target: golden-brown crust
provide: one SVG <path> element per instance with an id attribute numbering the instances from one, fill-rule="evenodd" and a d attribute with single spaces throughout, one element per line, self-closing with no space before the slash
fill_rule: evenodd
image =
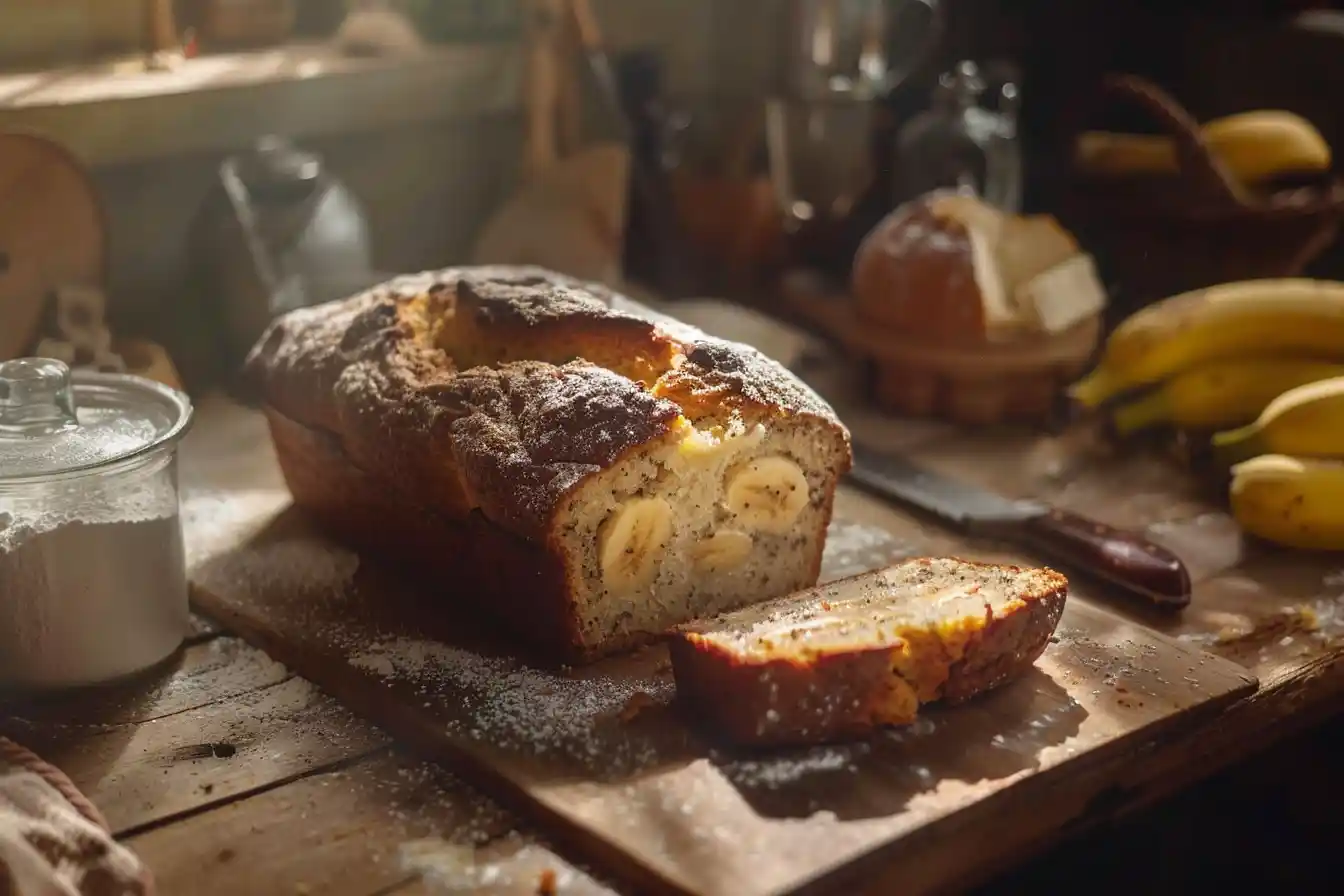
<path id="1" fill-rule="evenodd" d="M 893 647 L 826 655 L 807 665 L 782 660 L 749 665 L 732 662 L 714 645 L 702 639 L 678 635 L 667 644 L 676 680 L 678 702 L 687 716 L 706 725 L 733 744 L 757 747 L 798 745 L 828 742 L 867 735 L 877 728 L 873 720 L 888 697 L 892 682 Z"/>
<path id="2" fill-rule="evenodd" d="M 948 679 L 941 689 L 940 698 L 950 704 L 958 704 L 984 693 L 1026 673 L 1045 650 L 1061 619 L 1067 599 L 1067 581 L 1063 575 L 1054 572 L 1055 588 L 1040 593 L 1022 596 L 1024 605 L 1016 612 L 993 616 L 964 657 L 952 666 Z"/>
<path id="3" fill-rule="evenodd" d="M 611 291 L 534 268 L 475 268 L 458 277 L 455 287 L 439 286 L 434 295 L 453 304 L 453 315 L 440 340 L 461 370 L 479 365 L 496 366 L 509 361 L 530 360 L 561 364 L 579 357 L 637 381 L 651 382 L 669 368 L 680 346 L 659 331 L 652 322 L 611 306 L 616 297 Z"/>
<path id="4" fill-rule="evenodd" d="M 539 652 L 535 660 L 553 663 L 579 663 L 633 645 L 633 640 L 603 643 L 601 653 L 583 649 L 567 595 L 564 568 L 559 558 L 536 543 L 510 533 L 474 512 L 459 520 L 408 503 L 379 479 L 370 476 L 350 462 L 333 435 L 296 423 L 270 408 L 265 412 L 282 471 L 296 503 L 310 511 L 310 519 L 343 541 L 406 564 L 414 575 L 434 576 L 435 589 L 423 592 L 430 600 L 451 602 L 463 612 L 484 621 L 506 619 L 511 630 Z M 452 565 L 452 576 L 444 576 L 444 557 L 468 557 L 470 562 Z M 426 620 L 440 617 L 427 606 Z"/>
<path id="5" fill-rule="evenodd" d="M 906 654 L 901 642 L 871 642 L 848 650 L 819 652 L 791 651 L 785 646 L 768 656 L 745 656 L 706 634 L 717 630 L 713 619 L 680 626 L 668 640 L 679 700 L 688 714 L 736 744 L 755 747 L 821 743 L 867 735 L 881 726 L 911 722 L 920 704 L 937 700 L 958 704 L 1026 673 L 1044 651 L 1062 615 L 1067 595 L 1067 579 L 1052 570 L 1032 571 L 1038 587 L 1032 592 L 1017 595 L 1004 612 L 992 612 L 987 603 L 985 620 L 963 633 L 968 636 L 951 663 L 938 633 L 929 632 L 917 649 Z M 961 561 L 968 570 L 1024 572 Z M 920 652 L 940 654 L 924 666 L 919 662 Z M 799 599 L 791 596 L 764 606 L 785 605 Z M 854 582 L 876 575 L 867 572 L 845 581 Z"/>
<path id="6" fill-rule="evenodd" d="M 659 400 L 618 374 L 578 362 L 559 368 L 535 362 L 517 362 L 498 369 L 476 368 L 457 375 L 445 391 L 470 409 L 451 425 L 449 444 L 461 474 L 469 506 L 480 509 L 488 519 L 519 535 L 539 540 L 546 536 L 552 516 L 562 498 L 587 477 L 616 463 L 625 453 L 668 432 L 681 412 L 670 402 Z"/>
<path id="7" fill-rule="evenodd" d="M 777 363 L 754 351 L 732 343 L 703 337 L 688 349 L 684 363 L 664 376 L 655 388 L 655 394 L 669 398 L 682 407 L 688 416 L 710 415 L 734 408 L 751 410 L 780 418 L 805 416 L 828 422 L 836 419 L 831 408 L 811 390 L 791 376 L 779 376 L 782 369 Z"/>
<path id="8" fill-rule="evenodd" d="M 665 434 L 683 410 L 668 396 L 700 409 L 751 405 L 781 416 L 813 416 L 844 432 L 831 409 L 778 365 L 746 347 L 707 338 L 690 347 L 637 315 L 612 308 L 614 293 L 536 268 L 458 268 L 400 277 L 353 298 L 289 313 L 273 322 L 248 358 L 244 376 L 256 398 L 292 420 L 333 434 L 352 463 L 390 483 L 413 491 L 416 502 L 459 517 L 475 509 L 515 534 L 541 540 L 562 497 L 587 477 L 612 465 L 628 452 Z M 637 377 L 666 374 L 666 387 L 651 391 Z M 665 374 L 684 351 L 691 358 L 679 370 Z"/>

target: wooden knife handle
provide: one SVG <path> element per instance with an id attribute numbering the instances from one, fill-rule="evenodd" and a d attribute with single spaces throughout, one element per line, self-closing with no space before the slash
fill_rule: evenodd
<path id="1" fill-rule="evenodd" d="M 1118 586 L 1145 596 L 1158 605 L 1175 609 L 1186 607 L 1190 602 L 1191 584 L 1188 572 L 1180 559 L 1170 551 L 1149 541 L 1137 534 L 1119 529 L 1063 511 L 1053 509 L 1047 513 L 1029 520 L 1018 531 L 1023 542 L 1061 563 L 1105 579 Z"/>

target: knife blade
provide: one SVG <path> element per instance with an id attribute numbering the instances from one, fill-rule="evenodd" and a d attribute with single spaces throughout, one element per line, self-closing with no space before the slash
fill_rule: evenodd
<path id="1" fill-rule="evenodd" d="M 1123 530 L 1035 501 L 1010 499 L 925 469 L 902 456 L 878 452 L 856 445 L 850 479 L 867 490 L 937 518 L 955 529 L 1012 543 L 1076 571 L 1103 579 L 1130 594 L 1141 595 L 1159 607 L 1178 609 L 1189 605 L 1191 590 L 1189 573 L 1177 555 L 1135 533 Z"/>

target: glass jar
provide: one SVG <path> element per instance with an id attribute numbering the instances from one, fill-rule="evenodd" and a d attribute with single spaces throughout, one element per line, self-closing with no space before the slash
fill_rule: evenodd
<path id="1" fill-rule="evenodd" d="M 59 360 L 28 358 L 0 363 L 0 689 L 31 690 L 103 683 L 141 671 L 175 654 L 188 626 L 187 584 L 178 492 L 177 448 L 192 419 L 192 407 L 185 394 L 134 375 L 72 371 Z"/>
<path id="2" fill-rule="evenodd" d="M 951 71 L 941 75 L 928 110 L 917 115 L 903 126 L 898 137 L 897 179 L 895 205 L 936 189 L 957 189 L 978 195 L 986 202 L 1014 215 L 1021 211 L 1022 177 L 1018 129 L 1019 95 L 1015 73 L 1002 65 L 994 78 L 995 90 L 989 90 L 990 83 L 973 60 L 963 60 Z"/>

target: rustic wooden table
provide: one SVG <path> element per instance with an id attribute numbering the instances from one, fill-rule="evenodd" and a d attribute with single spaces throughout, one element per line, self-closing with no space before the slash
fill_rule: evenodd
<path id="1" fill-rule="evenodd" d="M 72 695 L 37 706 L 15 706 L 0 717 L 0 729 L 60 765 L 105 812 L 116 833 L 151 864 L 164 894 L 409 894 L 436 891 L 436 881 L 462 892 L 534 894 L 553 875 L 564 894 L 613 892 L 560 857 L 516 818 L 447 773 L 402 752 L 382 733 L 261 652 L 200 619 L 183 653 L 164 668 L 109 691 Z M 1115 523 L 1141 527 L 1187 556 L 1197 580 L 1194 604 L 1180 620 L 1146 619 L 1146 623 L 1244 665 L 1260 679 L 1261 689 L 1202 723 L 1200 729 L 1128 763 L 1101 795 L 1070 808 L 1072 831 L 1154 801 L 1339 710 L 1344 684 L 1344 578 L 1335 561 L 1244 546 L 1224 515 L 1187 491 L 1179 475 L 1123 458 L 1073 471 L 1053 447 L 1027 435 L 1007 446 L 914 427 L 905 448 L 928 463 L 1011 493 L 1038 495 Z M 205 400 L 184 454 L 183 478 L 188 507 L 267 437 L 256 416 L 224 401 Z M 970 876 L 994 875 L 1014 857 L 993 855 Z M 215 495 L 211 507 L 227 509 L 229 495 Z"/>

